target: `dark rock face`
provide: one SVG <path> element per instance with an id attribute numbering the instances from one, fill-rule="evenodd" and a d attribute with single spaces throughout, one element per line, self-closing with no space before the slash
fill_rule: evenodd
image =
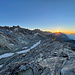
<path id="1" fill-rule="evenodd" d="M 68 55 L 66 53 L 62 52 L 61 51 L 60 57 L 68 57 Z"/>
<path id="2" fill-rule="evenodd" d="M 7 72 L 1 71 L 3 72 L 0 72 L 1 75 L 6 75 L 4 74 L 8 75 L 51 75 L 51 73 L 50 69 L 46 67 L 42 67 L 42 66 L 36 63 L 27 63 L 23 62 L 23 63 L 17 65 L 13 64 L 14 65 L 16 66 L 14 68 L 13 66 L 8 68 L 9 69 L 5 71 Z M 8 73 L 9 73 L 10 74 L 8 74 Z"/>
<path id="3" fill-rule="evenodd" d="M 33 75 L 32 69 L 27 69 L 29 70 L 19 72 L 18 75 Z"/>

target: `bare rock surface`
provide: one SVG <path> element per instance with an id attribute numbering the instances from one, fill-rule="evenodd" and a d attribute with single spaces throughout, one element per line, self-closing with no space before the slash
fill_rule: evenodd
<path id="1" fill-rule="evenodd" d="M 70 46 L 70 43 L 61 41 L 54 37 L 54 38 L 51 36 L 52 37 L 46 36 L 50 33 L 46 32 L 43 32 L 37 29 L 35 30 L 31 30 L 20 28 L 18 25 L 17 27 L 13 26 L 14 27 L 0 27 L 0 50 L 1 50 L 0 54 L 2 54 L 8 52 L 14 53 L 13 55 L 8 57 L 2 58 L 0 60 L 0 75 L 75 75 L 75 51 L 72 50 Z M 17 53 L 17 51 L 26 51 L 24 50 L 29 50 L 29 51 L 22 53 Z M 35 44 L 39 41 L 41 40 L 41 42 L 37 45 L 35 46 Z M 65 34 L 63 38 L 65 37 L 66 38 Z M 34 45 L 35 47 L 33 47 Z"/>

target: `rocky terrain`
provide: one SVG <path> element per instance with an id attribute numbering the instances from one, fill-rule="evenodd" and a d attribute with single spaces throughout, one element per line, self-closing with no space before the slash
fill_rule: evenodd
<path id="1" fill-rule="evenodd" d="M 70 43 L 71 47 L 71 49 L 75 51 L 75 39 L 67 34 L 59 33 L 51 33 L 51 34 L 46 36 L 50 37 L 55 38 L 60 41 L 63 42 L 65 42 Z"/>
<path id="2" fill-rule="evenodd" d="M 34 30 L 24 29 L 19 27 L 19 26 L 8 27 L 4 26 L 6 27 L 0 27 L 0 75 L 75 75 L 75 52 L 73 48 L 72 50 L 72 46 L 74 46 L 74 44 L 69 42 L 70 41 L 73 41 L 75 44 L 74 40 L 70 40 L 66 35 L 61 33 L 59 34 L 57 34 L 49 32 L 44 32 L 40 30 L 36 29 Z M 66 41 L 67 39 L 68 41 Z M 61 36 L 63 37 L 60 37 Z"/>
<path id="3" fill-rule="evenodd" d="M 2 54 L 8 52 L 14 52 L 18 50 L 22 50 L 23 47 L 23 50 L 25 46 L 28 46 L 29 47 L 35 43 L 39 40 L 41 39 L 42 40 L 48 38 L 46 36 L 51 33 L 47 32 L 43 32 L 37 29 L 33 30 L 24 29 L 18 26 L 9 27 L 5 26 L 6 27 L 0 27 L 0 52 L 1 50 L 0 54 Z"/>

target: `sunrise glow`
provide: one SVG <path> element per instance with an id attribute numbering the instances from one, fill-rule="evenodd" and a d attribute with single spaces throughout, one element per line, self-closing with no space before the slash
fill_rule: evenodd
<path id="1" fill-rule="evenodd" d="M 60 31 L 56 31 L 56 33 L 60 33 Z"/>
<path id="2" fill-rule="evenodd" d="M 58 33 L 61 31 L 56 31 Z"/>

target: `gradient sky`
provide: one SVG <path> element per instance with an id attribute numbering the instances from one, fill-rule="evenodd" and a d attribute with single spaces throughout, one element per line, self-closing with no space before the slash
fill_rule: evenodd
<path id="1" fill-rule="evenodd" d="M 20 26 L 25 28 L 34 29 L 38 28 L 39 29 L 51 31 L 53 32 L 59 30 L 62 32 L 71 33 L 75 33 L 75 0 L 0 0 L 0 24 L 1 26 L 5 26 L 5 25 L 7 26 L 20 25 Z"/>

